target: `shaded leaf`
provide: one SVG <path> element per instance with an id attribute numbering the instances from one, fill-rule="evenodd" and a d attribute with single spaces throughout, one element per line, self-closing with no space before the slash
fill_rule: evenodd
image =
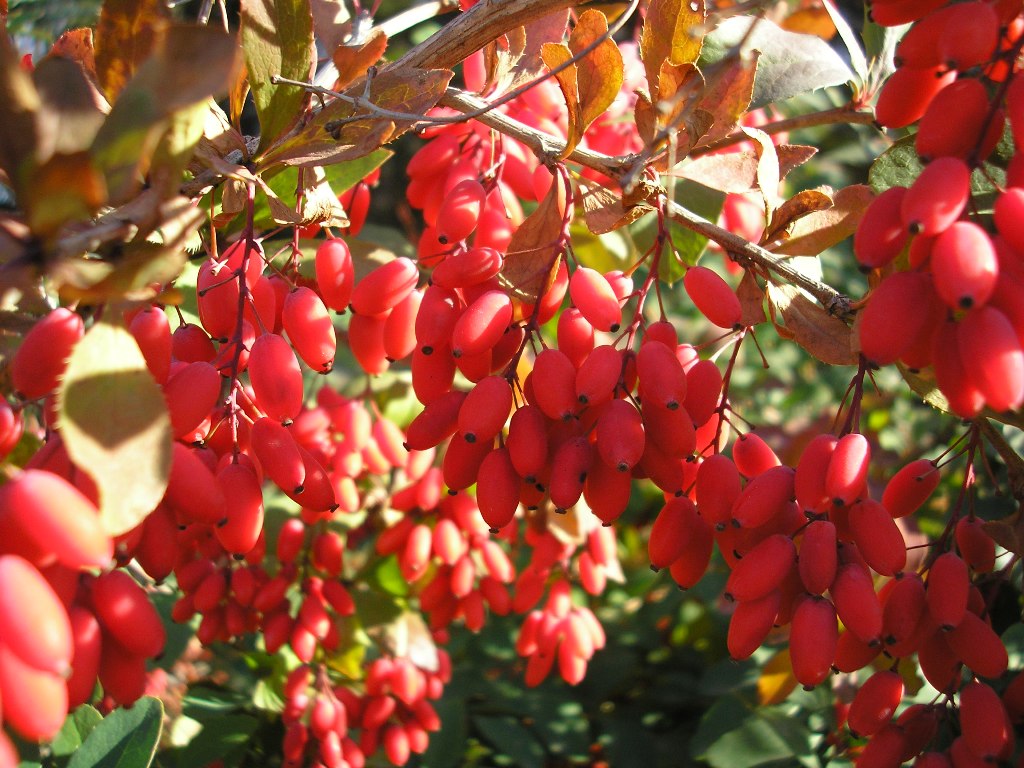
<path id="1" fill-rule="evenodd" d="M 167 121 L 176 111 L 194 105 L 222 92 L 228 87 L 236 62 L 236 44 L 233 38 L 211 27 L 173 24 L 159 40 L 153 56 L 141 65 L 132 81 L 125 87 L 93 142 L 92 153 L 98 165 L 105 173 L 110 197 L 116 201 L 126 199 L 139 184 L 139 174 L 145 172 L 154 146 L 167 127 Z M 182 61 L 189 61 L 192 66 L 182 67 Z"/>
<path id="2" fill-rule="evenodd" d="M 167 406 L 159 387 L 146 366 L 145 360 L 133 336 L 123 327 L 100 321 L 89 329 L 74 349 L 58 392 L 60 429 L 70 458 L 95 481 L 100 494 L 100 513 L 105 530 L 113 537 L 132 529 L 156 507 L 166 490 L 170 466 L 172 437 Z"/>
<path id="3" fill-rule="evenodd" d="M 151 764 L 157 748 L 162 727 L 163 706 L 160 700 L 149 695 L 140 699 L 130 708 L 117 708 L 95 727 L 80 749 L 71 758 L 67 768 L 146 768 Z"/>
<path id="4" fill-rule="evenodd" d="M 750 150 L 744 151 L 702 155 L 688 162 L 672 173 L 711 188 L 728 193 L 743 193 L 755 189 L 758 160 L 756 153 Z M 817 148 L 804 145 L 784 145 L 776 145 L 780 177 L 784 179 L 791 170 L 806 162 L 818 152 Z"/>
<path id="5" fill-rule="evenodd" d="M 568 46 L 561 43 L 545 43 L 542 47 L 542 58 L 560 88 L 567 107 L 568 121 L 566 145 L 560 157 L 567 157 L 576 147 L 582 138 L 583 126 L 582 110 L 579 99 L 577 71 L 577 64 L 573 63 L 566 64 L 571 61 L 573 55 Z"/>
<path id="6" fill-rule="evenodd" d="M 373 28 L 365 39 L 358 45 L 339 45 L 332 54 L 332 59 L 338 72 L 337 87 L 342 88 L 348 85 L 355 80 L 364 76 L 368 68 L 378 63 L 383 56 L 388 43 L 387 37 L 381 29 Z"/>
<path id="7" fill-rule="evenodd" d="M 62 57 L 78 63 L 90 78 L 97 80 L 93 29 L 87 27 L 69 30 L 60 35 L 51 47 L 47 57 Z"/>
<path id="8" fill-rule="evenodd" d="M 19 64 L 17 51 L 13 46 L 8 34 L 0 34 L 0 167 L 12 182 L 17 195 L 23 188 L 23 184 L 28 181 L 35 159 L 37 139 L 36 116 L 41 106 L 41 100 L 29 74 Z"/>
<path id="9" fill-rule="evenodd" d="M 707 246 L 708 238 L 682 226 L 676 225 L 671 227 L 670 236 L 672 245 L 679 259 L 664 256 L 659 263 L 659 275 L 663 280 L 672 283 L 681 278 L 688 267 L 697 263 Z M 674 185 L 674 197 L 680 201 L 685 201 L 685 207 L 691 211 L 708 220 L 715 221 L 720 214 L 725 197 L 722 193 L 687 180 L 681 180 Z"/>
<path id="10" fill-rule="evenodd" d="M 821 190 L 803 190 L 784 201 L 773 213 L 770 221 L 762 237 L 763 242 L 771 242 L 784 236 L 789 226 L 800 219 L 813 213 L 827 210 L 832 207 L 833 201 L 830 195 Z"/>
<path id="11" fill-rule="evenodd" d="M 505 755 L 512 760 L 514 765 L 523 766 L 544 764 L 545 750 L 528 729 L 523 726 L 518 719 L 510 716 L 482 716 L 478 715 L 471 718 L 484 739 L 493 747 L 497 754 Z"/>
<path id="12" fill-rule="evenodd" d="M 309 0 L 244 0 L 241 4 L 241 42 L 253 100 L 260 124 L 260 148 L 264 150 L 296 123 L 310 101 L 310 92 L 297 86 L 272 84 L 271 77 L 277 75 L 293 80 L 308 81 L 312 76 L 316 61 L 313 39 L 313 21 Z"/>
<path id="13" fill-rule="evenodd" d="M 315 37 L 324 47 L 328 51 L 332 51 L 342 44 L 350 34 L 352 29 L 351 16 L 346 3 L 342 0 L 310 0 L 310 4 Z"/>
<path id="14" fill-rule="evenodd" d="M 67 717 L 60 731 L 50 744 L 54 754 L 59 757 L 71 755 L 79 748 L 93 730 L 103 719 L 102 713 L 90 705 L 86 704 L 78 707 Z"/>
<path id="15" fill-rule="evenodd" d="M 772 320 L 781 336 L 795 341 L 817 359 L 831 365 L 857 365 L 860 353 L 856 350 L 856 338 L 850 326 L 830 314 L 810 299 L 800 289 L 793 286 L 768 284 L 767 291 Z"/>
<path id="16" fill-rule="evenodd" d="M 742 312 L 741 323 L 745 328 L 765 322 L 767 318 L 764 309 L 765 292 L 758 283 L 754 273 L 750 270 L 744 270 L 744 274 L 740 281 L 736 293 L 740 301 Z"/>
<path id="17" fill-rule="evenodd" d="M 179 755 L 178 764 L 182 766 L 204 766 L 219 760 L 231 762 L 241 756 L 247 749 L 251 738 L 260 724 L 258 719 L 249 715 L 228 712 L 207 720 L 199 733 L 192 737 Z"/>
<path id="18" fill-rule="evenodd" d="M 43 161 L 58 153 L 71 154 L 79 152 L 89 147 L 103 122 L 109 107 L 80 64 L 70 59 L 61 57 L 45 57 L 34 70 L 33 78 L 43 104 L 37 119 L 38 138 L 37 160 Z"/>
<path id="19" fill-rule="evenodd" d="M 622 197 L 603 187 L 581 185 L 581 195 L 584 208 L 584 216 L 587 227 L 593 234 L 603 234 L 618 229 L 635 221 L 655 208 L 643 202 L 627 207 Z"/>
<path id="20" fill-rule="evenodd" d="M 577 62 L 579 98 L 582 114 L 582 132 L 607 110 L 617 96 L 623 81 L 623 59 L 618 47 L 611 38 L 607 37 L 596 48 Z M 569 42 L 569 48 L 575 55 L 608 33 L 608 20 L 602 12 L 590 9 L 583 12 L 572 31 Z"/>
<path id="21" fill-rule="evenodd" d="M 640 55 L 644 65 L 652 98 L 656 100 L 661 97 L 656 91 L 662 64 L 666 60 L 674 64 L 692 63 L 697 61 L 701 51 L 704 32 L 703 26 L 706 16 L 703 0 L 652 0 L 649 4 L 640 39 Z"/>
<path id="22" fill-rule="evenodd" d="M 816 255 L 852 236 L 863 214 L 873 197 L 870 187 L 866 185 L 850 185 L 839 190 L 833 197 L 833 204 L 831 208 L 814 212 L 797 221 L 793 226 L 788 237 L 779 245 L 771 249 L 777 253 L 791 255 Z"/>
<path id="23" fill-rule="evenodd" d="M 336 100 L 317 113 L 302 129 L 269 148 L 259 161 L 262 168 L 281 163 L 288 165 L 326 165 L 367 155 L 409 128 L 411 122 L 401 121 L 397 123 L 387 118 L 376 117 L 342 100 Z M 384 69 L 371 81 L 369 99 L 376 107 L 409 115 L 410 119 L 424 114 L 438 102 L 453 75 L 451 70 L 407 69 Z M 363 96 L 364 84 L 346 92 L 353 97 Z"/>
<path id="24" fill-rule="evenodd" d="M 798 720 L 769 710 L 760 710 L 752 717 L 744 720 L 740 726 L 726 734 L 708 749 L 705 758 L 713 768 L 745 768 L 783 761 L 788 765 L 798 764 L 800 757 L 812 758 L 812 734 L 805 724 Z"/>
<path id="25" fill-rule="evenodd" d="M 862 84 L 867 83 L 869 72 L 867 58 L 861 44 L 860 40 L 838 8 L 833 0 L 822 0 L 822 4 L 845 47 L 849 56 L 852 68 Z"/>
<path id="26" fill-rule="evenodd" d="M 512 235 L 501 271 L 498 277 L 503 288 L 512 296 L 528 304 L 533 304 L 547 291 L 553 280 L 564 247 L 563 236 L 563 216 L 565 201 L 561 180 L 556 177 L 545 197 Z"/>
<path id="27" fill-rule="evenodd" d="M 109 102 L 113 103 L 141 64 L 155 49 L 161 28 L 167 22 L 166 5 L 160 0 L 105 0 L 102 5 L 95 38 L 95 58 L 96 76 Z"/>
<path id="28" fill-rule="evenodd" d="M 818 89 L 850 82 L 856 77 L 850 68 L 828 43 L 816 36 L 790 32 L 763 18 L 733 17 L 723 21 L 705 38 L 703 56 L 709 62 L 719 61 L 732 53 L 742 43 L 745 50 L 759 50 L 760 54 L 749 108 L 753 109 Z"/>
<path id="29" fill-rule="evenodd" d="M 915 136 L 911 135 L 897 142 L 876 158 L 869 169 L 868 181 L 871 188 L 877 195 L 894 186 L 909 187 L 923 170 L 924 166 L 917 154 L 915 147 Z"/>
<path id="30" fill-rule="evenodd" d="M 35 170 L 32 185 L 26 190 L 23 200 L 33 232 L 44 237 L 51 237 L 67 222 L 88 219 L 106 200 L 106 188 L 104 180 L 95 167 L 88 152 L 78 152 L 70 155 L 56 154 Z"/>

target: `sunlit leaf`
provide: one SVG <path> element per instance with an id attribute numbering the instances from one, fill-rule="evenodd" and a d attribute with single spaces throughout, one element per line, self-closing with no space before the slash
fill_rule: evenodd
<path id="1" fill-rule="evenodd" d="M 165 3 L 160 0 L 104 0 L 96 30 L 95 49 L 95 64 L 98 80 L 108 100 L 113 103 L 127 83 L 134 75 L 142 62 L 153 52 L 161 29 L 168 19 Z"/>
<path id="2" fill-rule="evenodd" d="M 705 186 L 728 193 L 743 193 L 755 189 L 758 160 L 756 153 L 750 150 L 743 150 L 738 152 L 707 154 L 693 159 L 673 172 L 673 174 L 695 181 Z M 775 146 L 779 162 L 780 177 L 784 178 L 794 168 L 804 163 L 817 153 L 817 148 L 803 145 L 784 145 Z"/>
<path id="3" fill-rule="evenodd" d="M 357 158 L 370 153 L 409 128 L 413 119 L 424 114 L 438 102 L 453 75 L 450 70 L 386 69 L 371 80 L 369 99 L 377 108 L 409 116 L 409 121 L 401 120 L 397 122 L 389 117 L 376 116 L 343 100 L 335 100 L 317 113 L 301 130 L 272 147 L 258 160 L 262 169 L 281 163 L 294 166 L 323 165 Z M 362 97 L 365 85 L 361 83 L 349 93 L 353 97 Z"/>
<path id="4" fill-rule="evenodd" d="M 355 80 L 365 75 L 368 68 L 378 63 L 383 56 L 388 44 L 387 36 L 378 28 L 371 30 L 367 38 L 357 45 L 339 45 L 332 54 L 332 59 L 338 72 L 337 85 L 342 88 L 348 85 Z"/>
<path id="5" fill-rule="evenodd" d="M 579 99 L 577 65 L 570 62 L 573 54 L 564 43 L 545 43 L 542 48 L 542 58 L 560 88 L 567 107 L 568 123 L 566 145 L 562 153 L 563 158 L 573 151 L 582 137 L 582 111 Z"/>
<path id="6" fill-rule="evenodd" d="M 859 360 L 856 337 L 851 327 L 828 312 L 810 299 L 804 292 L 794 286 L 769 284 L 767 294 L 773 321 L 781 336 L 795 341 L 817 359 L 831 365 L 856 365 Z"/>
<path id="7" fill-rule="evenodd" d="M 617 96 L 623 82 L 623 59 L 617 45 L 610 37 L 606 37 L 596 48 L 577 62 L 577 76 L 580 106 L 582 113 L 582 132 L 607 110 Z M 595 10 L 586 10 L 580 16 L 570 36 L 569 47 L 575 56 L 608 33 L 608 21 L 604 14 Z"/>
<path id="8" fill-rule="evenodd" d="M 654 210 L 654 207 L 643 203 L 627 208 L 621 196 L 603 187 L 597 186 L 581 186 L 580 192 L 584 208 L 584 216 L 587 227 L 593 234 L 602 234 L 618 229 L 635 221 L 645 214 Z"/>
<path id="9" fill-rule="evenodd" d="M 34 233 L 47 238 L 56 233 L 66 222 L 88 219 L 106 201 L 106 188 L 104 180 L 93 164 L 92 159 L 86 151 L 72 154 L 56 154 L 35 170 L 32 183 L 24 195 L 24 204 L 29 216 L 28 220 Z"/>
<path id="10" fill-rule="evenodd" d="M 870 187 L 858 184 L 845 187 L 834 194 L 832 207 L 809 214 L 793 224 L 788 237 L 779 245 L 772 249 L 775 253 L 793 255 L 816 255 L 852 236 L 863 214 L 873 197 Z"/>
<path id="11" fill-rule="evenodd" d="M 755 151 L 758 157 L 756 176 L 757 186 L 765 202 L 766 218 L 770 219 L 773 212 L 778 202 L 778 193 L 781 176 L 780 164 L 776 148 L 769 135 L 759 129 L 746 127 L 742 131 L 754 140 Z"/>
<path id="12" fill-rule="evenodd" d="M 833 0 L 823 0 L 824 9 L 829 15 L 835 30 L 846 47 L 852 68 L 860 80 L 861 84 L 867 83 L 869 68 L 866 55 L 858 37 Z"/>
<path id="13" fill-rule="evenodd" d="M 751 103 L 760 53 L 755 50 L 742 55 L 731 56 L 714 66 L 705 68 L 706 86 L 701 96 L 700 106 L 713 116 L 715 125 L 697 142 L 697 146 L 709 144 L 728 135 L 734 131 Z"/>
<path id="14" fill-rule="evenodd" d="M 775 209 L 762 237 L 762 242 L 771 242 L 785 235 L 786 231 L 793 223 L 810 214 L 827 210 L 833 206 L 832 197 L 823 190 L 801 190 L 801 191 L 784 201 Z"/>
<path id="15" fill-rule="evenodd" d="M 296 123 L 310 100 L 309 92 L 297 86 L 272 84 L 271 78 L 275 75 L 298 81 L 308 81 L 313 74 L 316 58 L 313 42 L 313 23 L 309 0 L 244 0 L 241 4 L 241 40 L 249 83 L 260 124 L 260 148 L 265 149 Z"/>
<path id="16" fill-rule="evenodd" d="M 97 78 L 95 58 L 94 35 L 90 27 L 69 30 L 61 34 L 51 47 L 48 57 L 62 57 L 78 63 L 89 76 L 95 80 Z"/>
<path id="17" fill-rule="evenodd" d="M 133 336 L 123 327 L 100 321 L 89 329 L 74 349 L 58 392 L 59 424 L 68 453 L 74 462 L 94 480 L 99 490 L 102 523 L 109 534 L 118 535 L 132 529 L 156 507 L 166 490 L 170 466 L 172 437 L 167 406 L 160 389 L 147 368 L 141 351 Z"/>
<path id="18" fill-rule="evenodd" d="M 648 5 L 640 42 L 640 54 L 645 68 L 652 97 L 660 98 L 655 92 L 662 63 L 666 60 L 674 64 L 696 63 L 701 52 L 706 14 L 703 0 L 653 0 Z"/>
<path id="19" fill-rule="evenodd" d="M 561 180 L 556 177 L 547 194 L 534 211 L 526 218 L 515 232 L 506 250 L 506 255 L 499 279 L 510 294 L 528 304 L 532 304 L 547 291 L 553 280 L 564 245 L 562 238 L 563 230 L 564 195 Z"/>
<path id="20" fill-rule="evenodd" d="M 719 61 L 732 53 L 742 44 L 745 51 L 756 50 L 760 52 L 752 96 L 749 107 L 753 109 L 769 104 L 783 101 L 793 96 L 831 86 L 840 85 L 855 80 L 856 76 L 842 58 L 828 43 L 816 36 L 790 32 L 762 17 L 733 17 L 723 21 L 705 38 L 703 56 L 709 62 Z"/>
<path id="21" fill-rule="evenodd" d="M 153 56 L 143 63 L 130 83 L 125 87 L 93 142 L 92 154 L 105 174 L 111 199 L 118 201 L 125 200 L 140 183 L 139 174 L 147 169 L 154 146 L 167 127 L 167 121 L 176 111 L 205 101 L 210 97 L 224 92 L 228 86 L 237 60 L 237 47 L 233 38 L 210 26 L 170 26 L 158 42 Z M 190 61 L 191 67 L 182 66 L 183 61 Z"/>

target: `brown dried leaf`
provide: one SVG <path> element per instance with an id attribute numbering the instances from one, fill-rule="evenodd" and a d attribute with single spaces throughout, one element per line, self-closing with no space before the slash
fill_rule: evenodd
<path id="1" fill-rule="evenodd" d="M 863 214 L 873 197 L 870 187 L 866 185 L 852 185 L 839 190 L 834 196 L 832 208 L 810 214 L 794 224 L 789 236 L 783 243 L 772 250 L 777 253 L 789 255 L 816 255 L 846 239 L 853 234 Z"/>
<path id="2" fill-rule="evenodd" d="M 757 157 L 753 151 L 744 151 L 703 155 L 692 160 L 672 174 L 698 182 L 705 186 L 728 193 L 741 193 L 750 191 L 756 188 Z M 776 148 L 779 160 L 780 177 L 784 178 L 794 168 L 809 160 L 818 150 L 814 147 L 802 145 L 778 145 Z"/>
<path id="3" fill-rule="evenodd" d="M 486 45 L 483 49 L 485 80 L 480 92 L 486 94 L 506 91 L 516 79 L 519 63 L 523 56 L 527 45 L 527 33 L 525 27 L 519 25 Z"/>
<path id="4" fill-rule="evenodd" d="M 621 228 L 637 220 L 647 213 L 656 209 L 645 203 L 641 203 L 627 208 L 624 201 L 620 196 L 601 186 L 590 187 L 580 185 L 585 221 L 589 230 L 594 234 L 603 234 Z"/>
<path id="5" fill-rule="evenodd" d="M 499 278 L 500 283 L 513 297 L 531 305 L 550 288 L 564 247 L 563 238 L 563 215 L 565 200 L 561 182 L 557 177 L 545 197 L 514 233 L 507 248 L 504 262 Z"/>
<path id="6" fill-rule="evenodd" d="M 578 89 L 577 64 L 569 64 L 557 72 L 555 70 L 570 61 L 573 55 L 568 46 L 561 43 L 545 43 L 542 47 L 542 59 L 555 78 L 566 102 L 568 113 L 568 124 L 566 144 L 561 156 L 566 157 L 575 149 L 582 137 L 583 127 L 582 123 L 583 119 Z"/>
<path id="7" fill-rule="evenodd" d="M 95 64 L 97 78 L 109 102 L 113 103 L 120 92 L 135 73 L 139 66 L 153 51 L 160 31 L 168 20 L 165 3 L 160 0 L 106 0 L 102 6 L 96 31 L 95 48 Z"/>
<path id="8" fill-rule="evenodd" d="M 782 337 L 794 340 L 818 360 L 830 365 L 857 365 L 860 355 L 856 350 L 856 339 L 850 326 L 833 316 L 809 298 L 800 289 L 793 286 L 768 284 L 767 295 L 773 323 Z"/>
<path id="9" fill-rule="evenodd" d="M 359 45 L 339 45 L 331 56 L 338 73 L 337 89 L 344 88 L 354 81 L 364 76 L 368 68 L 377 64 L 383 56 L 388 44 L 388 39 L 384 32 L 376 28 L 369 32 L 369 36 Z"/>
<path id="10" fill-rule="evenodd" d="M 508 88 L 514 87 L 533 79 L 543 71 L 544 65 L 541 55 L 543 43 L 564 40 L 569 20 L 569 12 L 567 8 L 554 11 L 531 22 L 523 28 L 525 39 L 521 47 L 522 51 L 516 60 L 514 73 Z M 512 50 L 518 49 L 519 45 L 509 45 Z"/>
<path id="11" fill-rule="evenodd" d="M 741 324 L 745 327 L 753 326 L 766 322 L 767 318 L 764 309 L 765 292 L 758 283 L 756 278 L 751 270 L 745 270 L 737 289 L 737 293 L 742 309 Z"/>
<path id="12" fill-rule="evenodd" d="M 706 145 L 725 137 L 735 130 L 741 117 L 746 113 L 752 97 L 759 52 L 755 50 L 743 57 L 733 56 L 724 60 L 714 68 L 705 73 L 707 84 L 699 105 L 714 115 L 714 126 L 695 146 Z"/>
<path id="13" fill-rule="evenodd" d="M 69 59 L 78 63 L 92 80 L 97 80 L 93 33 L 92 28 L 80 28 L 64 32 L 54 43 L 47 56 L 55 56 Z"/>
<path id="14" fill-rule="evenodd" d="M 1018 556 L 1024 556 L 1024 516 L 1019 508 L 1016 512 L 1003 519 L 984 522 L 982 526 L 985 531 L 996 544 Z"/>
<path id="15" fill-rule="evenodd" d="M 675 64 L 665 60 L 659 73 L 658 86 L 658 120 L 660 127 L 673 126 L 684 120 L 687 114 L 694 111 L 696 98 L 704 89 L 704 78 L 693 63 Z M 691 140 L 686 142 L 688 146 L 695 142 Z"/>
<path id="16" fill-rule="evenodd" d="M 772 242 L 780 237 L 784 237 L 788 227 L 798 220 L 813 213 L 828 210 L 833 206 L 833 201 L 830 195 L 821 190 L 802 190 L 781 204 L 773 213 L 769 224 L 762 237 L 763 242 Z"/>
<path id="17" fill-rule="evenodd" d="M 648 95 L 642 91 L 636 91 L 637 99 L 634 109 L 634 119 L 639 135 L 645 146 L 651 146 L 654 141 L 658 131 L 657 121 L 658 123 L 657 113 Z"/>
<path id="18" fill-rule="evenodd" d="M 292 166 L 324 165 L 365 155 L 407 130 L 412 123 L 373 116 L 342 100 L 336 100 L 319 112 L 300 130 L 286 137 L 268 149 L 258 161 L 262 170 L 281 163 Z M 420 117 L 438 102 L 453 75 L 451 70 L 398 69 L 391 68 L 381 71 L 371 82 L 369 99 L 378 108 Z M 362 96 L 364 87 L 360 84 L 346 92 L 354 97 Z"/>
<path id="19" fill-rule="evenodd" d="M 654 100 L 660 99 L 660 94 L 655 93 L 662 64 L 666 60 L 674 64 L 697 62 L 702 46 L 706 14 L 703 0 L 650 0 L 642 31 L 640 43 L 640 52 Z"/>
<path id="20" fill-rule="evenodd" d="M 581 133 L 607 110 L 617 96 L 623 81 L 623 59 L 618 47 L 610 37 L 606 37 L 596 48 L 577 62 L 577 72 L 579 100 L 582 112 L 582 122 Z M 575 55 L 608 33 L 608 21 L 604 14 L 595 10 L 586 10 L 579 18 L 569 39 L 569 48 Z"/>

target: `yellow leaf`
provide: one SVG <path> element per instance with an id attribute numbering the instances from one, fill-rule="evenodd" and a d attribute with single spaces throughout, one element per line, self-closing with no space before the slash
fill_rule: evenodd
<path id="1" fill-rule="evenodd" d="M 785 700 L 798 684 L 792 670 L 790 655 L 787 648 L 778 652 L 763 666 L 757 682 L 757 687 L 760 704 L 766 706 L 777 704 Z"/>
<path id="2" fill-rule="evenodd" d="M 618 94 L 623 81 L 623 62 L 621 53 L 611 37 L 606 37 L 596 48 L 577 62 L 578 93 L 582 117 L 581 133 L 608 109 Z M 608 33 L 608 20 L 602 12 L 590 9 L 585 11 L 580 17 L 570 36 L 569 49 L 576 55 Z"/>
<path id="3" fill-rule="evenodd" d="M 165 5 L 161 0 L 106 0 L 102 6 L 96 31 L 95 50 L 95 60 L 96 74 L 108 101 L 113 102 L 140 65 L 153 51 L 160 30 L 167 20 Z"/>
<path id="4" fill-rule="evenodd" d="M 557 70 L 571 60 L 573 54 L 567 46 L 561 43 L 546 43 L 542 46 L 541 55 L 544 63 L 553 74 L 566 102 L 568 113 L 568 127 L 566 145 L 562 153 L 563 158 L 573 151 L 582 137 L 582 111 L 579 98 L 577 64 L 570 64 L 559 70 Z"/>
<path id="5" fill-rule="evenodd" d="M 58 392 L 59 425 L 68 453 L 72 460 L 95 481 L 99 491 L 102 523 L 109 534 L 115 536 L 133 529 L 156 507 L 166 490 L 170 467 L 172 440 L 169 415 L 161 390 L 147 368 L 141 351 L 133 336 L 122 326 L 100 321 L 90 329 L 74 348 Z"/>
<path id="6" fill-rule="evenodd" d="M 658 76 L 663 62 L 668 61 L 673 64 L 695 63 L 700 55 L 704 34 L 705 8 L 703 0 L 650 0 L 641 36 L 640 50 L 653 100 L 657 100 Z"/>

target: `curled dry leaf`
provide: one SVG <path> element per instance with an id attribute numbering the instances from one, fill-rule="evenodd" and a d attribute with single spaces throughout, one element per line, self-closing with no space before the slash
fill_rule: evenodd
<path id="1" fill-rule="evenodd" d="M 762 242 L 769 243 L 780 238 L 784 238 L 789 227 L 798 220 L 812 213 L 827 210 L 833 206 L 833 200 L 828 192 L 821 190 L 802 190 L 785 201 L 773 212 L 770 222 L 762 237 Z"/>
<path id="2" fill-rule="evenodd" d="M 506 255 L 499 279 L 503 287 L 514 297 L 528 304 L 533 304 L 547 291 L 553 281 L 564 246 L 563 237 L 563 214 L 565 202 L 561 181 L 556 178 L 545 197 L 534 211 L 526 218 L 515 232 L 506 250 Z"/>
<path id="3" fill-rule="evenodd" d="M 698 182 L 705 186 L 728 193 L 741 193 L 750 191 L 756 188 L 757 156 L 751 149 L 738 152 L 704 155 L 691 160 L 677 170 L 673 174 Z M 783 144 L 776 147 L 780 169 L 780 178 L 784 179 L 790 171 L 806 162 L 817 153 L 817 148 L 804 145 L 791 145 Z"/>
<path id="4" fill-rule="evenodd" d="M 655 209 L 644 201 L 628 207 L 620 196 L 603 187 L 581 185 L 580 192 L 584 208 L 584 216 L 588 229 L 594 234 L 603 234 L 623 227 L 637 220 L 647 213 Z"/>
<path id="5" fill-rule="evenodd" d="M 798 288 L 788 285 L 777 285 L 769 283 L 767 290 L 768 303 L 773 323 L 781 336 L 795 341 L 817 359 L 831 365 L 856 365 L 859 360 L 856 338 L 850 326 L 830 314 L 809 298 Z"/>
<path id="6" fill-rule="evenodd" d="M 857 184 L 846 187 L 833 194 L 833 204 L 830 208 L 810 213 L 796 222 L 783 242 L 772 249 L 776 253 L 791 255 L 816 255 L 852 236 L 863 214 L 873 197 L 871 189 L 868 185 Z"/>

